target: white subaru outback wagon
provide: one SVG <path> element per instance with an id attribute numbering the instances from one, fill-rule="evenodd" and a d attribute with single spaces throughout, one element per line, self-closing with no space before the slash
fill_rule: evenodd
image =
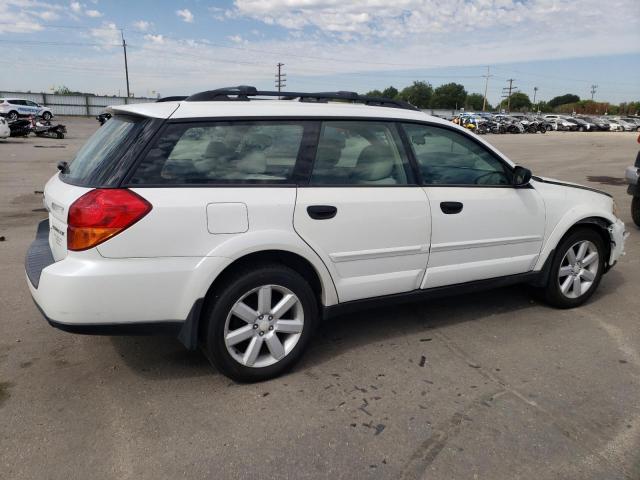
<path id="1" fill-rule="evenodd" d="M 240 381 L 264 380 L 284 372 L 300 358 L 320 318 L 362 307 L 525 282 L 539 288 L 550 305 L 563 308 L 584 304 L 623 252 L 625 232 L 610 195 L 581 186 L 534 176 L 464 128 L 425 114 L 405 103 L 344 92 L 311 94 L 257 91 L 253 86 L 202 92 L 180 101 L 112 107 L 113 116 L 46 185 L 43 196 L 50 217 L 41 223 L 26 259 L 27 282 L 37 305 L 51 325 L 68 332 L 105 334 L 173 332 L 191 350 L 201 345 L 212 362 L 226 375 Z"/>

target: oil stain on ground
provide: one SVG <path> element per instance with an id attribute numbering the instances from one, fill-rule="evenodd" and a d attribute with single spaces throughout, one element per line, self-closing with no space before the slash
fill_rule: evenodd
<path id="1" fill-rule="evenodd" d="M 587 180 L 590 182 L 603 184 L 606 185 L 619 186 L 623 186 L 627 184 L 624 178 L 607 176 L 587 176 Z"/>
<path id="2" fill-rule="evenodd" d="M 4 403 L 10 396 L 9 389 L 14 385 L 10 382 L 0 382 L 0 408 Z"/>

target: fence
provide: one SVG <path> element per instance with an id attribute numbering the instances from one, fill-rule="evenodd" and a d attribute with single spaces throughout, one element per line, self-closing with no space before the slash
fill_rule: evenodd
<path id="1" fill-rule="evenodd" d="M 153 102 L 158 100 L 154 98 L 138 97 L 132 98 L 112 96 L 72 95 L 64 95 L 44 93 L 34 93 L 12 92 L 0 91 L 0 97 L 17 98 L 29 100 L 50 108 L 54 115 L 65 115 L 94 116 L 100 113 L 108 106 L 135 103 L 144 103 Z"/>

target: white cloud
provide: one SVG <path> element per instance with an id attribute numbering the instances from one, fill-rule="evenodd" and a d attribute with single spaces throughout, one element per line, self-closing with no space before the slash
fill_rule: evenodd
<path id="1" fill-rule="evenodd" d="M 227 37 L 228 39 L 235 43 L 243 43 L 244 41 L 243 37 L 239 35 L 233 35 Z"/>
<path id="2" fill-rule="evenodd" d="M 74 13 L 80 13 L 82 10 L 82 5 L 78 2 L 74 2 L 76 1 L 72 2 L 71 2 L 69 6 Z"/>
<path id="3" fill-rule="evenodd" d="M 182 18 L 184 22 L 189 23 L 193 23 L 194 21 L 194 16 L 190 10 L 186 9 L 181 9 L 183 10 L 177 10 L 175 14 Z"/>
<path id="4" fill-rule="evenodd" d="M 108 49 L 120 45 L 121 41 L 121 31 L 114 22 L 104 22 L 101 26 L 90 30 L 91 37 L 98 43 L 99 47 Z"/>
<path id="5" fill-rule="evenodd" d="M 148 34 L 144 36 L 144 38 L 153 44 L 163 44 L 165 43 L 165 39 L 163 35 L 159 34 L 153 35 L 155 34 Z"/>
<path id="6" fill-rule="evenodd" d="M 133 23 L 133 27 L 137 30 L 141 32 L 144 32 L 149 30 L 152 25 L 152 23 L 148 21 L 142 20 L 140 20 Z"/>
<path id="7" fill-rule="evenodd" d="M 90 10 L 86 10 L 85 13 L 88 16 L 94 18 L 101 17 L 102 15 L 102 13 L 101 12 L 97 10 L 92 9 Z"/>

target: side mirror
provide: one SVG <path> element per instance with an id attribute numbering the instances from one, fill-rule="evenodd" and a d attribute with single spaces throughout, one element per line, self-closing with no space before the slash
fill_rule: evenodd
<path id="1" fill-rule="evenodd" d="M 532 175 L 531 170 L 521 166 L 515 166 L 513 173 L 513 186 L 523 186 L 528 185 L 531 179 Z"/>

